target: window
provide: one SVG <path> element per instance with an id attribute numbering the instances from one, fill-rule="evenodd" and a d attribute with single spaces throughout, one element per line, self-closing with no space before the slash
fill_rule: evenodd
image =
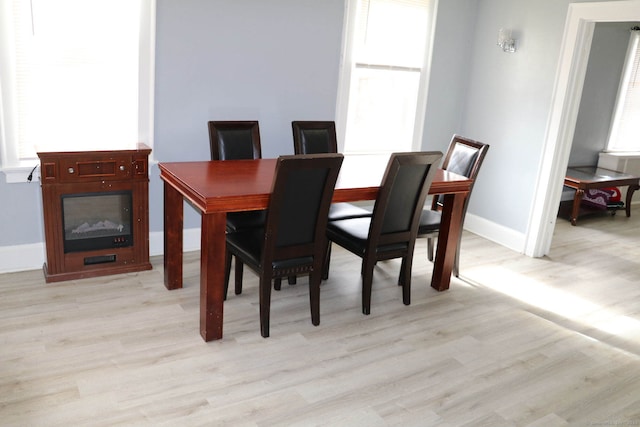
<path id="1" fill-rule="evenodd" d="M 640 152 L 640 106 L 640 28 L 636 27 L 631 31 L 631 35 L 619 91 L 614 112 L 607 150 L 620 152 L 629 151 Z"/>
<path id="2" fill-rule="evenodd" d="M 376 153 L 420 149 L 423 119 L 425 110 L 428 55 L 434 18 L 433 0 L 348 0 L 348 6 L 344 61 L 338 103 L 338 132 L 344 145 L 341 149 L 346 153 Z"/>
<path id="3" fill-rule="evenodd" d="M 9 171 L 37 165 L 37 151 L 86 151 L 102 149 L 134 148 L 139 141 L 152 146 L 154 15 L 156 0 L 7 0 L 2 2 L 0 14 L 0 95 L 1 105 L 0 138 L 2 145 L 1 159 L 3 170 L 11 182 Z"/>

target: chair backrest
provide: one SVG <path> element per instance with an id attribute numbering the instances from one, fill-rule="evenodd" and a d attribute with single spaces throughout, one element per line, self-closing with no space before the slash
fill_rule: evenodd
<path id="1" fill-rule="evenodd" d="M 334 121 L 293 121 L 292 125 L 294 145 L 294 150 L 295 154 L 337 153 L 337 141 L 335 123 Z"/>
<path id="2" fill-rule="evenodd" d="M 261 147 L 259 126 L 257 121 L 208 121 L 211 156 L 211 160 L 257 159 L 261 158 Z"/>
<path id="3" fill-rule="evenodd" d="M 442 152 L 410 152 L 406 153 L 393 153 L 389 160 L 373 210 L 369 234 L 369 250 L 385 245 L 399 244 L 403 246 L 415 241 L 421 213 L 429 188 L 437 170 L 437 165 L 442 157 Z"/>
<path id="4" fill-rule="evenodd" d="M 278 267 L 278 261 L 285 262 L 279 266 L 286 266 L 286 259 L 313 258 L 313 262 L 321 263 L 326 249 L 326 230 L 329 208 L 343 158 L 342 154 L 316 154 L 311 155 L 280 156 L 277 162 L 265 227 L 265 243 L 263 255 L 263 268 Z M 316 268 L 321 268 L 319 263 Z"/>
<path id="5" fill-rule="evenodd" d="M 473 179 L 472 188 L 484 159 L 489 148 L 489 145 L 458 135 L 454 135 L 450 143 L 449 147 L 442 164 L 442 169 Z M 432 209 L 434 209 L 441 205 L 441 196 L 434 197 Z"/>

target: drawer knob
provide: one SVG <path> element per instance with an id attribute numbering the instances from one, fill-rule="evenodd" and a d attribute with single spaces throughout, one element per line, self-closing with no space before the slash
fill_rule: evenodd
<path id="1" fill-rule="evenodd" d="M 73 167 L 69 167 L 68 169 L 68 173 L 73 174 L 75 171 Z"/>
<path id="2" fill-rule="evenodd" d="M 124 165 L 120 165 L 119 167 L 120 171 L 125 171 L 126 167 Z"/>

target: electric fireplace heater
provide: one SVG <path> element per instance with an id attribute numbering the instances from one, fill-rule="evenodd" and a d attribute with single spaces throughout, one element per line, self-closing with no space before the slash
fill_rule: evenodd
<path id="1" fill-rule="evenodd" d="M 52 282 L 152 269 L 149 258 L 148 192 L 148 156 L 152 150 L 142 144 L 138 144 L 138 148 L 133 150 L 81 152 L 40 152 L 41 180 L 46 253 L 46 261 L 43 267 L 46 282 Z"/>

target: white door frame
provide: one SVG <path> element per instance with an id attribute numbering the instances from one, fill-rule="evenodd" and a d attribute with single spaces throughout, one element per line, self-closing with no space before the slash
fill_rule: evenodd
<path id="1" fill-rule="evenodd" d="M 640 21 L 640 1 L 635 0 L 588 3 L 570 3 L 568 10 L 551 108 L 537 181 L 534 194 L 534 201 L 530 215 L 525 245 L 525 254 L 534 257 L 544 256 L 549 252 L 550 248 L 567 165 L 569 160 L 570 153 L 595 24 L 599 22 L 615 22 Z"/>

